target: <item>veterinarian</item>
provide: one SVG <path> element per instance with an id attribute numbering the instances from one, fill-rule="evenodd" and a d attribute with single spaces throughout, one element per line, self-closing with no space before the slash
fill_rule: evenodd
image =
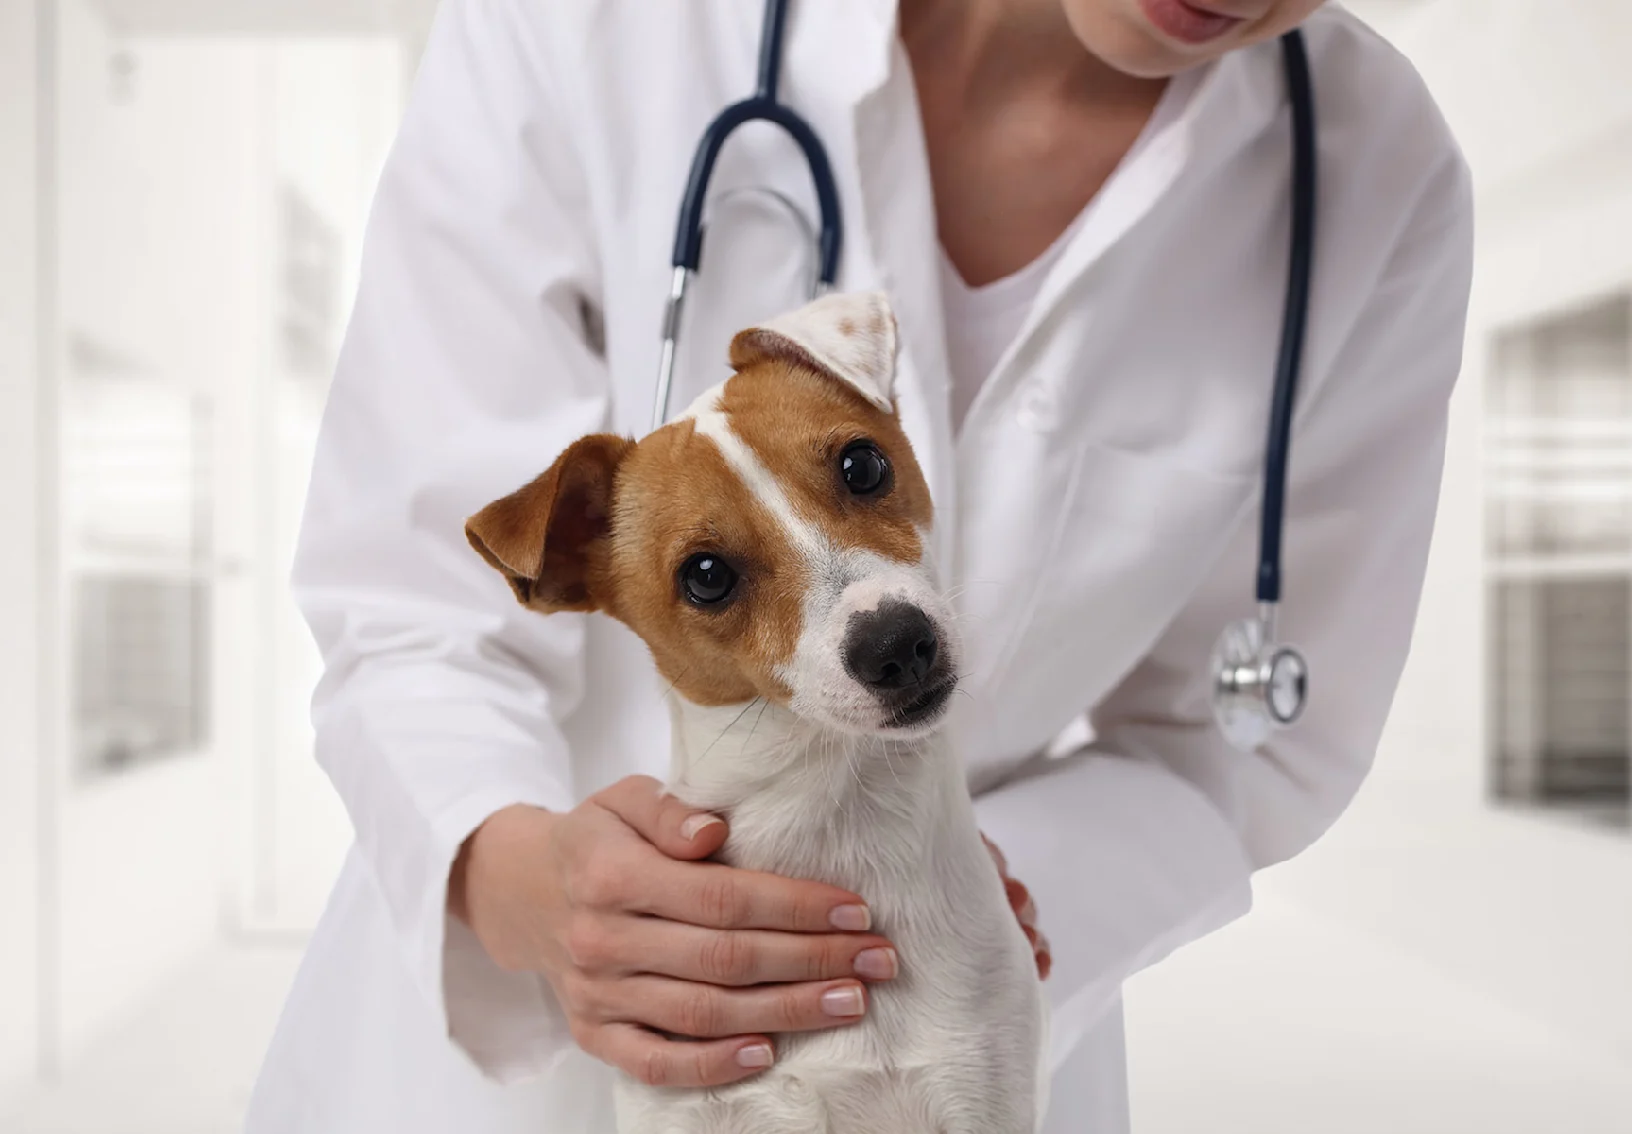
<path id="1" fill-rule="evenodd" d="M 936 499 L 935 551 L 957 596 L 970 674 L 950 728 L 1054 1005 L 1051 1134 L 1128 1129 L 1120 990 L 1127 977 L 1248 911 L 1252 872 L 1302 851 L 1342 813 L 1366 774 L 1407 652 L 1436 506 L 1449 396 L 1459 368 L 1472 255 L 1469 176 L 1443 120 L 1408 62 L 1341 8 L 1292 0 L 803 0 L 786 24 L 778 94 L 823 140 L 845 225 L 837 288 L 887 290 L 900 322 L 898 409 Z M 356 306 L 320 442 L 294 583 L 327 665 L 316 700 L 317 754 L 349 810 L 357 837 L 287 1004 L 251 1105 L 250 1134 L 608 1134 L 610 1068 L 681 1087 L 732 1082 L 766 1066 L 779 1031 L 847 1026 L 872 986 L 911 969 L 868 925 L 865 895 L 703 863 L 728 828 L 660 797 L 669 719 L 645 649 L 612 619 L 530 615 L 464 544 L 464 518 L 533 476 L 582 433 L 649 429 L 675 222 L 699 135 L 721 109 L 756 89 L 762 0 L 445 0 L 373 208 Z M 1303 717 L 1247 753 L 1227 744 L 1212 720 L 1209 651 L 1219 628 L 1251 611 L 1271 383 L 1286 300 L 1292 148 L 1279 36 L 1302 25 L 1319 121 L 1318 225 L 1287 490 L 1280 634 L 1300 647 L 1315 681 Z M 714 171 L 705 258 L 688 295 L 671 405 L 719 381 L 731 334 L 803 302 L 810 282 L 809 239 L 763 189 L 818 215 L 809 166 L 785 132 L 752 126 L 734 134 Z"/>

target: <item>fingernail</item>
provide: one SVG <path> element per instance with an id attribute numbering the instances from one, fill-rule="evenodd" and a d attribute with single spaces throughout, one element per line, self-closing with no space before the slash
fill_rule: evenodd
<path id="1" fill-rule="evenodd" d="M 705 813 L 699 813 L 689 816 L 682 824 L 680 830 L 684 839 L 691 841 L 695 839 L 698 834 L 710 826 L 723 824 L 723 820 L 717 816 Z"/>
<path id="2" fill-rule="evenodd" d="M 737 1052 L 736 1059 L 739 1066 L 745 1069 L 761 1069 L 770 1067 L 774 1061 L 774 1054 L 772 1048 L 767 1044 L 757 1043 L 746 1046 Z"/>
<path id="3" fill-rule="evenodd" d="M 844 931 L 859 932 L 867 931 L 871 926 L 871 916 L 867 907 L 859 905 L 843 905 L 833 909 L 830 914 L 830 922 L 834 928 Z"/>
<path id="4" fill-rule="evenodd" d="M 861 1015 L 864 1009 L 864 996 L 860 987 L 847 986 L 831 989 L 821 996 L 821 1006 L 824 1013 L 834 1017 L 853 1017 Z"/>
<path id="5" fill-rule="evenodd" d="M 854 970 L 858 976 L 875 980 L 889 980 L 896 977 L 898 970 L 898 958 L 894 949 L 886 947 L 874 947 L 858 953 L 854 962 Z"/>

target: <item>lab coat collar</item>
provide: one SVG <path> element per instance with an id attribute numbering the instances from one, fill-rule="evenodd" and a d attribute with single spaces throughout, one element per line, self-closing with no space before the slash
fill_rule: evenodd
<path id="1" fill-rule="evenodd" d="M 1173 79 L 1153 120 L 1154 131 L 1141 138 L 1088 206 L 1087 216 L 1043 283 L 1018 336 L 995 368 L 1001 372 L 1040 323 L 1047 319 L 1104 256 L 1143 222 L 1183 176 L 1198 179 L 1233 155 L 1277 119 L 1277 109 L 1286 101 L 1280 80 L 1279 46 L 1273 41 L 1237 51 Z"/>
<path id="2" fill-rule="evenodd" d="M 901 415 L 937 505 L 934 548 L 942 563 L 952 562 L 957 501 L 956 437 L 951 420 L 943 309 L 939 301 L 939 241 L 933 195 L 914 80 L 900 39 L 897 0 L 860 0 L 859 4 L 802 5 L 809 18 L 843 21 L 852 49 L 823 64 L 831 84 L 849 104 L 861 209 L 847 221 L 851 246 L 865 248 L 879 286 L 889 291 L 901 323 L 902 362 L 897 386 Z M 1097 194 L 1086 217 L 1044 283 L 1021 330 L 985 384 L 995 386 L 1037 328 L 1074 294 L 1078 282 L 1155 209 L 1182 176 L 1202 177 L 1275 122 L 1285 101 L 1277 44 L 1273 41 L 1235 52 L 1176 79 L 1166 97 L 1180 100 L 1176 112 L 1138 145 Z M 807 41 L 828 44 L 837 40 L 824 34 Z M 982 398 L 977 398 L 969 414 L 980 414 Z"/>

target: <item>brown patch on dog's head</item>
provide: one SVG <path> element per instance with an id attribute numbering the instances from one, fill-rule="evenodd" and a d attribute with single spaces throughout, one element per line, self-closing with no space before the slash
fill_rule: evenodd
<path id="1" fill-rule="evenodd" d="M 638 442 L 595 434 L 576 443 L 537 481 L 484 509 L 468 525 L 472 545 L 508 578 L 521 601 L 537 610 L 600 610 L 622 621 L 646 642 L 663 677 L 685 698 L 699 705 L 733 705 L 761 697 L 783 705 L 813 698 L 847 720 L 877 712 L 876 692 L 833 689 L 854 682 L 835 652 L 851 613 L 905 593 L 933 608 L 934 587 L 918 579 L 932 513 L 929 490 L 893 408 L 894 321 L 880 299 L 846 296 L 739 335 L 732 345 L 733 376 L 678 419 Z M 857 492 L 853 461 L 863 458 L 885 474 L 876 487 Z M 721 579 L 732 584 L 717 598 Z"/>
<path id="2" fill-rule="evenodd" d="M 929 490 L 908 439 L 895 414 L 882 411 L 852 390 L 802 362 L 765 357 L 738 373 L 724 386 L 720 406 L 736 435 L 773 476 L 801 518 L 821 532 L 834 546 L 868 550 L 886 559 L 915 564 L 923 554 L 922 534 L 931 525 L 933 512 Z M 856 446 L 871 446 L 883 457 L 889 471 L 880 490 L 860 497 L 845 485 L 842 466 L 846 452 Z"/>
<path id="3" fill-rule="evenodd" d="M 626 465 L 615 509 L 615 536 L 610 561 L 613 585 L 606 609 L 636 632 L 650 648 L 661 674 L 687 699 L 702 705 L 736 704 L 760 696 L 785 704 L 791 694 L 779 676 L 779 666 L 793 654 L 800 630 L 800 601 L 809 583 L 807 569 L 774 516 L 755 497 L 712 440 L 698 432 L 691 420 L 680 420 L 643 439 Z M 688 564 L 702 556 L 727 565 L 737 582 L 726 600 L 704 605 L 689 596 L 686 578 Z"/>

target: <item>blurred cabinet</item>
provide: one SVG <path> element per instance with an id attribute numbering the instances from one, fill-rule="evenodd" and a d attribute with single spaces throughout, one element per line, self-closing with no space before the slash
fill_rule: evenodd
<path id="1" fill-rule="evenodd" d="M 211 405 L 204 396 L 110 355 L 78 336 L 70 344 L 60 394 L 60 500 L 68 629 L 68 763 L 70 778 L 82 784 L 155 760 L 200 752 L 208 742 L 210 709 L 211 619 Z"/>
<path id="2" fill-rule="evenodd" d="M 1564 807 L 1620 824 L 1627 822 L 1632 780 L 1632 295 L 1616 294 L 1587 306 L 1502 332 L 1493 346 L 1487 394 L 1487 516 L 1489 755 L 1493 792 L 1503 801 Z"/>

